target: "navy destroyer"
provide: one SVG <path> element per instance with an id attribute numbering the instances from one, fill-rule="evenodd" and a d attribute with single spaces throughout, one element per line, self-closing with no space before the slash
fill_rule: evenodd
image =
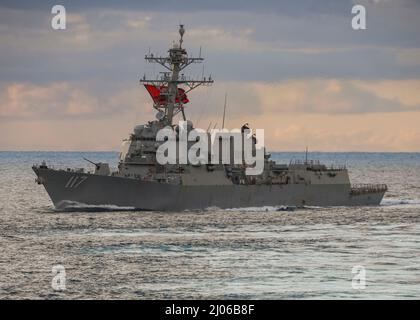
<path id="1" fill-rule="evenodd" d="M 190 163 L 160 164 L 157 160 L 157 151 L 164 141 L 157 139 L 158 132 L 166 127 L 172 129 L 178 143 L 181 127 L 173 120 L 178 117 L 185 122 L 187 132 L 194 129 L 193 123 L 187 119 L 184 105 L 189 102 L 187 93 L 201 85 L 211 85 L 214 80 L 210 77 L 203 77 L 197 80 L 185 76 L 182 71 L 191 64 L 203 62 L 203 57 L 190 57 L 183 45 L 184 28 L 181 24 L 179 31 L 180 37 L 168 51 L 168 56 L 156 56 L 150 53 L 145 56 L 146 61 L 161 64 L 167 70 L 155 79 L 147 79 L 145 75 L 140 81 L 152 97 L 153 105 L 157 112 L 156 119 L 135 127 L 129 138 L 123 141 L 117 169 L 113 172 L 107 163 L 92 162 L 94 168 L 92 172 L 78 168 L 57 169 L 49 166 L 45 163 L 31 167 L 37 176 L 36 181 L 44 186 L 55 207 L 60 210 L 80 206 L 94 207 L 113 206 L 146 210 L 172 211 L 205 209 L 209 207 L 230 208 L 273 206 L 354 206 L 379 205 L 387 189 L 386 185 L 381 184 L 351 185 L 348 170 L 344 167 L 329 167 L 317 161 L 304 160 L 283 164 L 276 163 L 264 149 L 263 168 L 259 174 L 249 175 L 246 172 L 248 165 L 244 163 Z M 247 129 L 248 125 L 243 125 L 242 130 Z M 187 148 L 191 147 L 191 143 L 187 143 Z"/>

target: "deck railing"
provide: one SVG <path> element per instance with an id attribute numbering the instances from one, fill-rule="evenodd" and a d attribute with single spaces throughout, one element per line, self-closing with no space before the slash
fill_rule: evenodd
<path id="1" fill-rule="evenodd" d="M 351 190 L 350 193 L 353 194 L 362 194 L 373 193 L 384 192 L 388 190 L 387 185 L 385 184 L 356 184 L 351 186 Z"/>
<path id="2" fill-rule="evenodd" d="M 345 170 L 347 169 L 346 165 L 340 164 L 335 164 L 327 165 L 323 164 L 318 160 L 308 160 L 292 159 L 289 164 L 292 165 L 301 165 L 306 166 L 309 168 L 314 168 L 325 167 L 326 170 L 335 171 L 340 171 Z"/>

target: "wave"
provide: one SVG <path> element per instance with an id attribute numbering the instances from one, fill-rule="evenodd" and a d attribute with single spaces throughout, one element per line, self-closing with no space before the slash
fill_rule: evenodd
<path id="1" fill-rule="evenodd" d="M 250 207 L 236 208 L 232 208 L 222 209 L 218 208 L 218 210 L 224 210 L 230 212 L 239 212 L 237 211 L 246 212 L 255 212 L 284 211 L 293 211 L 297 208 L 294 206 L 263 206 L 261 207 Z M 213 209 L 215 208 L 211 207 L 210 208 L 206 208 L 206 210 L 215 210 Z"/>
<path id="2" fill-rule="evenodd" d="M 71 201 L 63 201 L 57 204 L 57 209 L 54 211 L 79 212 L 98 212 L 121 211 L 144 211 L 143 209 L 129 206 L 120 206 L 107 204 L 101 205 L 92 205 Z M 219 211 L 221 210 L 229 212 L 263 212 L 284 211 L 289 212 L 294 211 L 299 208 L 292 206 L 287 206 L 283 205 L 281 206 L 272 206 L 250 207 L 229 208 L 223 209 L 216 207 L 208 207 L 203 210 L 196 210 L 199 211 L 203 211 L 207 212 L 212 211 Z M 401 206 L 420 207 L 420 199 L 400 199 L 388 198 L 382 200 L 380 206 Z M 304 206 L 305 209 L 317 209 L 322 208 L 315 206 Z M 194 210 L 183 210 L 186 211 L 196 211 Z"/>
<path id="3" fill-rule="evenodd" d="M 420 199 L 397 199 L 389 198 L 387 199 L 383 199 L 380 205 L 383 206 L 420 206 Z"/>
<path id="4" fill-rule="evenodd" d="M 57 211 L 63 211 L 76 212 L 74 211 L 91 212 L 124 211 L 139 211 L 142 210 L 134 207 L 124 206 L 111 205 L 107 204 L 101 205 L 91 205 L 83 203 L 72 201 L 61 201 L 61 202 L 57 204 Z"/>

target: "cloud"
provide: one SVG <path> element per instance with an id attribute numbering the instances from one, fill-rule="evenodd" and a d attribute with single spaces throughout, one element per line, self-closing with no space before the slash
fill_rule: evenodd
<path id="1" fill-rule="evenodd" d="M 31 120 L 77 119 L 95 118 L 99 119 L 113 116 L 118 113 L 134 112 L 142 101 L 145 102 L 145 96 L 141 94 L 139 88 L 130 87 L 126 89 L 107 91 L 107 87 L 103 89 L 90 86 L 77 85 L 72 83 L 62 82 L 42 86 L 25 83 L 16 83 L 4 85 L 0 92 L 0 121 Z"/>
<path id="2" fill-rule="evenodd" d="M 47 1 L 17 1 L 3 1 L 0 5 L 0 119 L 0 148 L 23 147 L 86 149 L 94 148 L 117 149 L 120 139 L 131 131 L 132 125 L 153 119 L 155 113 L 146 92 L 138 87 L 138 77 L 145 73 L 151 76 L 158 74 L 160 68 L 144 63 L 143 58 L 150 46 L 153 53 L 166 53 L 168 47 L 178 36 L 176 25 L 181 22 L 186 25 L 184 44 L 190 54 L 197 54 L 200 47 L 206 60 L 205 73 L 211 73 L 216 82 L 213 88 L 200 88 L 190 94 L 191 102 L 186 108 L 187 114 L 200 126 L 206 128 L 209 122 L 220 124 L 225 92 L 228 93 L 227 121 L 230 127 L 249 122 L 269 130 L 268 138 L 275 149 L 303 149 L 307 138 L 319 150 L 347 149 L 356 150 L 418 150 L 419 94 L 420 6 L 416 0 L 380 1 L 367 0 L 281 1 L 240 1 L 219 1 L 205 2 L 192 0 L 180 1 L 64 1 L 67 11 L 68 30 L 58 31 L 51 29 L 51 3 Z M 367 5 L 367 30 L 357 32 L 351 29 L 351 7 L 355 2 Z M 199 76 L 202 72 L 202 66 L 193 67 L 185 73 Z M 28 127 L 35 133 L 28 138 L 18 133 Z M 114 128 L 112 132 L 101 133 L 104 127 Z"/>
<path id="3" fill-rule="evenodd" d="M 259 114 L 266 114 L 281 118 L 283 113 L 318 114 L 349 114 L 394 113 L 420 111 L 419 80 L 377 81 L 366 81 L 354 80 L 309 78 L 304 79 L 276 82 L 226 82 L 216 83 L 212 89 L 197 89 L 191 96 L 192 100 L 190 109 L 192 117 L 196 117 L 203 112 L 202 107 L 209 104 L 208 100 L 210 96 L 212 107 L 206 108 L 204 115 L 216 118 L 220 116 L 224 101 L 224 94 L 228 93 L 228 116 L 233 117 L 253 117 Z M 211 96 L 206 92 L 210 90 Z"/>
<path id="4" fill-rule="evenodd" d="M 397 60 L 401 65 L 416 66 L 420 66 L 420 48 L 415 48 L 411 49 L 403 49 L 397 52 Z"/>
<path id="5" fill-rule="evenodd" d="M 395 101 L 399 104 L 402 105 L 405 110 L 414 110 L 420 106 L 420 79 L 405 79 L 401 80 L 388 80 L 366 81 L 362 81 L 360 80 L 352 82 L 355 86 L 372 93 L 381 98 L 386 99 L 389 101 Z"/>
<path id="6" fill-rule="evenodd" d="M 5 87 L 2 91 L 0 97 L 0 119 L 22 118 L 33 117 L 37 118 L 52 117 L 59 115 L 64 116 L 71 116 L 91 114 L 97 108 L 98 102 L 93 98 L 87 95 L 83 90 L 75 88 L 65 83 L 57 83 L 47 87 L 43 87 L 34 85 L 20 84 L 12 84 Z"/>
<path id="7" fill-rule="evenodd" d="M 391 82 L 370 82 L 312 79 L 277 83 L 220 83 L 213 88 L 200 88 L 190 95 L 191 103 L 186 106 L 187 115 L 197 127 L 206 128 L 211 123 L 220 127 L 223 108 L 224 93 L 228 91 L 228 103 L 226 123 L 228 128 L 236 128 L 248 121 L 253 128 L 265 128 L 266 146 L 271 150 L 303 150 L 307 144 L 311 150 L 340 151 L 420 151 L 420 112 L 416 106 L 419 98 L 416 90 L 418 82 L 410 80 Z M 2 86 L 0 93 L 0 150 L 118 150 L 122 139 L 126 138 L 134 126 L 154 119 L 155 111 L 145 90 L 140 87 L 116 87 L 113 83 L 91 84 L 62 83 L 37 86 L 25 83 L 15 83 Z M 379 108 L 382 101 L 387 101 L 395 107 L 392 112 Z M 353 106 L 356 111 L 348 110 Z M 377 99 L 372 105 L 373 97 Z"/>
<path id="8" fill-rule="evenodd" d="M 420 103 L 408 106 L 397 100 L 398 94 L 395 89 L 389 92 L 394 92 L 394 95 L 382 96 L 376 95 L 373 90 L 366 90 L 361 86 L 357 86 L 352 80 L 324 79 L 309 79 L 305 80 L 295 80 L 272 84 L 256 84 L 255 88 L 257 92 L 264 110 L 280 113 L 283 112 L 297 112 L 327 114 L 374 113 L 382 112 L 402 112 L 407 111 L 420 110 Z"/>
<path id="9" fill-rule="evenodd" d="M 274 83 L 260 82 L 225 82 L 217 83 L 212 87 L 199 88 L 189 94 L 191 102 L 185 106 L 187 115 L 197 121 L 207 118 L 220 118 L 223 108 L 225 94 L 228 93 L 228 116 L 232 118 L 253 117 L 260 114 L 268 114 L 278 118 L 284 113 L 349 114 L 384 113 L 420 111 L 420 80 L 382 81 L 371 81 L 328 79 L 301 79 Z M 47 119 L 104 118 L 111 117 L 118 113 L 138 113 L 153 117 L 153 111 L 150 99 L 142 86 L 118 84 L 98 80 L 93 83 L 60 82 L 41 85 L 26 83 L 4 83 L 0 88 L 0 121 L 12 121 L 22 119 Z"/>
<path id="10" fill-rule="evenodd" d="M 111 9 L 122 9 L 126 10 L 167 12 L 168 11 L 178 14 L 185 12 L 193 12 L 193 13 L 212 10 L 233 12 L 240 11 L 263 12 L 280 12 L 291 15 L 298 15 L 304 12 L 323 13 L 327 12 L 339 14 L 343 8 L 347 7 L 351 4 L 350 0 L 341 1 L 329 0 L 325 0 L 314 3 L 312 0 L 301 0 L 297 3 L 286 0 L 266 0 L 262 3 L 249 0 L 242 0 L 239 2 L 235 2 L 220 0 L 206 1 L 186 0 L 170 1 L 166 0 L 144 1 L 121 0 L 117 2 L 113 0 L 92 0 L 88 2 L 77 0 L 62 0 L 62 4 L 78 11 L 88 10 L 93 8 L 104 7 Z M 16 0 L 14 1 L 5 1 L 0 4 L 0 7 L 20 9 L 23 10 L 41 10 L 51 5 L 51 2 L 47 0 L 40 0 L 33 3 L 22 0 Z"/>
<path id="11" fill-rule="evenodd" d="M 176 24 L 180 21 L 186 24 L 185 45 L 191 54 L 197 54 L 200 46 L 207 61 L 207 70 L 211 70 L 216 80 L 233 81 L 280 81 L 292 78 L 322 77 L 329 78 L 393 79 L 419 77 L 420 68 L 416 54 L 420 47 L 418 9 L 405 6 L 368 10 L 368 30 L 358 33 L 350 28 L 351 14 L 346 8 L 339 16 L 328 12 L 331 2 L 318 5 L 325 8 L 295 15 L 288 14 L 288 5 L 283 3 L 286 12 L 262 12 L 249 10 L 225 11 L 216 6 L 214 10 L 176 12 L 160 9 L 146 11 L 137 9 L 129 10 L 123 5 L 119 8 L 86 6 L 86 10 L 75 11 L 70 4 L 68 8 L 68 25 L 66 30 L 58 31 L 52 29 L 50 24 L 52 16 L 48 6 L 40 10 L 27 10 L 0 8 L 0 42 L 6 45 L 0 46 L 1 81 L 27 81 L 39 84 L 43 82 L 84 80 L 99 77 L 123 79 L 136 76 L 148 68 L 142 58 L 150 48 L 157 53 L 165 53 L 172 41 L 178 38 Z M 266 3 L 267 8 L 277 6 L 272 3 Z"/>
<path id="12" fill-rule="evenodd" d="M 128 20 L 127 23 L 128 26 L 135 29 L 145 29 L 149 23 L 151 19 L 151 17 L 149 16 L 144 16 L 146 17 L 142 17 Z"/>
<path id="13" fill-rule="evenodd" d="M 265 128 L 265 144 L 269 150 L 303 151 L 307 145 L 311 151 L 369 151 L 418 152 L 420 148 L 420 129 L 418 125 L 420 118 L 420 112 L 403 112 L 399 113 L 342 114 L 327 115 L 323 114 L 308 114 L 284 113 L 280 116 L 276 117 L 270 114 L 265 113 L 247 120 L 253 128 Z M 233 125 L 231 120 L 228 125 Z"/>

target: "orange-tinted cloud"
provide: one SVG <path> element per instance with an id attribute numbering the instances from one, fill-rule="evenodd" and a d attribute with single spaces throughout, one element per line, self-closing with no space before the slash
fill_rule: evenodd
<path id="1" fill-rule="evenodd" d="M 42 120 L 49 119 L 54 119 L 95 118 L 101 118 L 113 115 L 117 113 L 133 111 L 140 103 L 145 102 L 145 98 L 138 87 L 129 88 L 118 91 L 106 92 L 105 88 L 102 92 L 95 91 L 91 88 L 66 82 L 61 82 L 45 85 L 36 85 L 25 83 L 15 83 L 4 86 L 0 93 L 0 121 L 31 120 L 38 119 Z"/>
<path id="2" fill-rule="evenodd" d="M 199 128 L 207 128 L 209 123 L 220 127 L 224 95 L 228 91 L 228 103 L 226 124 L 228 128 L 236 128 L 248 121 L 253 128 L 264 128 L 266 145 L 269 150 L 302 150 L 308 145 L 312 150 L 329 151 L 420 151 L 420 112 L 418 108 L 417 80 L 385 82 L 366 82 L 332 79 L 328 80 L 314 79 L 305 79 L 278 83 L 219 83 L 212 89 L 197 89 L 186 109 L 187 114 Z M 155 113 L 145 90 L 137 87 L 107 92 L 69 83 L 61 83 L 42 86 L 17 83 L 6 85 L 0 93 L 0 150 L 118 150 L 121 140 L 127 137 L 134 125 L 152 120 Z"/>

